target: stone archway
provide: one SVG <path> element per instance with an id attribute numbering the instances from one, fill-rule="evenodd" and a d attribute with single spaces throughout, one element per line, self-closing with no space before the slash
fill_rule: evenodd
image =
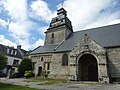
<path id="1" fill-rule="evenodd" d="M 81 81 L 98 81 L 98 67 L 97 60 L 93 55 L 89 54 L 85 54 L 83 55 L 79 58 L 78 65 L 78 80 Z"/>

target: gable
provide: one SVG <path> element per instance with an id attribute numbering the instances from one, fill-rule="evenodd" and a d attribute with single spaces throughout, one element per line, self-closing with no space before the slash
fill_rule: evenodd
<path id="1" fill-rule="evenodd" d="M 73 49 L 71 53 L 70 54 L 71 56 L 75 56 L 81 54 L 79 53 L 88 52 L 92 52 L 96 54 L 105 54 L 105 52 L 106 52 L 104 48 L 102 47 L 88 36 L 86 33 L 80 42 L 78 42 L 78 43 Z"/>

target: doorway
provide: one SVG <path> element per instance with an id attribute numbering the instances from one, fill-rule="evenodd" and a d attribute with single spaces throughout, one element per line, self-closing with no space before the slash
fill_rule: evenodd
<path id="1" fill-rule="evenodd" d="M 38 68 L 38 76 L 41 76 L 42 72 L 42 67 L 40 65 Z"/>
<path id="2" fill-rule="evenodd" d="M 90 54 L 85 54 L 81 56 L 78 62 L 78 80 L 81 81 L 98 81 L 98 67 L 96 58 L 92 55 Z"/>

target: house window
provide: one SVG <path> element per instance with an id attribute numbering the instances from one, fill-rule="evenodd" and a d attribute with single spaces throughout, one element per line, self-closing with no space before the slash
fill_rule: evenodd
<path id="1" fill-rule="evenodd" d="M 13 75 L 15 72 L 15 68 L 11 68 L 11 74 Z"/>
<path id="2" fill-rule="evenodd" d="M 36 62 L 32 62 L 32 70 L 34 70 Z"/>
<path id="3" fill-rule="evenodd" d="M 19 64 L 19 60 L 14 59 L 13 64 L 13 66 L 18 66 Z"/>
<path id="4" fill-rule="evenodd" d="M 17 51 L 13 50 L 13 55 L 16 55 L 17 53 Z"/>
<path id="5" fill-rule="evenodd" d="M 9 50 L 9 54 L 13 53 L 12 52 L 12 50 Z"/>
<path id="6" fill-rule="evenodd" d="M 62 66 L 68 66 L 68 56 L 65 52 L 65 54 L 63 54 L 62 59 Z"/>

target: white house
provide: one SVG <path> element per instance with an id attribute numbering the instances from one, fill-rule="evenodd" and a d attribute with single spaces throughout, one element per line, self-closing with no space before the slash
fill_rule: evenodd
<path id="1" fill-rule="evenodd" d="M 7 55 L 6 58 L 7 56 L 7 63 L 8 61 L 7 66 L 3 71 L 5 74 L 8 74 L 9 71 L 11 76 L 12 75 L 17 72 L 18 72 L 18 67 L 22 60 L 25 55 L 26 55 L 27 51 L 26 51 L 22 49 L 21 50 L 21 45 L 18 45 L 16 50 L 14 47 L 11 47 L 3 45 L 0 44 L 0 52 L 1 52 Z"/>

